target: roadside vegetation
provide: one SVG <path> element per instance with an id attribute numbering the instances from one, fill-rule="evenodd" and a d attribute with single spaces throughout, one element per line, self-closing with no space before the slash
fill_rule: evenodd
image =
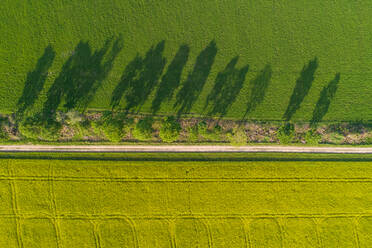
<path id="1" fill-rule="evenodd" d="M 173 116 L 164 117 L 156 116 L 132 115 L 119 112 L 106 111 L 102 112 L 87 112 L 83 114 L 72 110 L 67 112 L 56 111 L 56 118 L 52 121 L 46 122 L 37 116 L 18 119 L 13 115 L 2 115 L 0 119 L 0 142 L 4 143 L 21 142 L 51 142 L 74 143 L 78 142 L 123 143 L 169 143 L 198 144 L 215 143 L 238 145 L 258 144 L 309 145 L 329 144 L 344 145 L 372 145 L 372 125 L 363 122 L 343 123 L 323 123 L 315 126 L 310 123 L 272 122 L 237 121 L 223 119 L 186 117 L 180 118 Z"/>

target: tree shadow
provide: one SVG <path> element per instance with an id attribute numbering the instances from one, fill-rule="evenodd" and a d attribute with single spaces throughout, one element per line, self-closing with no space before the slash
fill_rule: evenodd
<path id="1" fill-rule="evenodd" d="M 212 103 L 212 108 L 208 114 L 211 115 L 215 115 L 224 116 L 236 98 L 243 86 L 245 79 L 247 73 L 249 68 L 249 64 L 239 69 L 235 67 L 238 61 L 239 57 L 237 56 L 230 61 L 227 65 L 223 71 L 219 72 L 216 78 L 214 86 L 210 94 L 208 96 L 204 108 L 205 109 Z"/>
<path id="2" fill-rule="evenodd" d="M 258 74 L 253 80 L 251 80 L 249 85 L 250 89 L 250 96 L 245 113 L 243 119 L 244 119 L 246 115 L 255 110 L 258 105 L 263 102 L 264 98 L 270 82 L 272 75 L 272 69 L 270 65 L 266 65 Z"/>
<path id="3" fill-rule="evenodd" d="M 283 117 L 288 122 L 299 108 L 302 102 L 308 93 L 311 87 L 314 80 L 314 75 L 316 70 L 318 66 L 317 58 L 313 58 L 315 59 L 309 61 L 308 65 L 303 67 L 300 77 L 297 79 L 295 87 L 291 96 L 289 104 L 287 108 Z"/>
<path id="4" fill-rule="evenodd" d="M 125 99 L 125 112 L 137 110 L 138 112 L 147 99 L 156 85 L 164 69 L 167 60 L 163 57 L 163 53 L 165 45 L 165 41 L 161 41 L 156 46 L 149 49 L 144 58 L 142 58 L 138 55 L 128 64 L 124 71 L 120 81 L 112 93 L 111 106 L 113 109 L 118 107 L 123 96 Z"/>
<path id="5" fill-rule="evenodd" d="M 338 84 L 340 80 L 340 73 L 337 73 L 334 78 L 334 79 L 329 82 L 328 85 L 323 88 L 320 95 L 315 108 L 313 112 L 313 115 L 311 120 L 311 124 L 313 127 L 316 123 L 320 122 L 328 111 L 331 101 L 334 97 L 338 87 Z"/>
<path id="6" fill-rule="evenodd" d="M 143 60 L 138 54 L 126 67 L 124 71 L 118 84 L 113 91 L 110 105 L 111 105 L 112 109 L 114 109 L 119 106 L 121 100 L 126 90 L 129 86 L 134 84 L 139 77 L 140 72 L 143 65 Z"/>
<path id="7" fill-rule="evenodd" d="M 17 105 L 18 109 L 17 110 L 17 114 L 22 115 L 28 109 L 33 106 L 44 86 L 46 79 L 48 75 L 48 71 L 50 68 L 54 60 L 56 54 L 50 44 L 45 49 L 43 54 L 38 60 L 36 66 L 34 70 L 28 73 L 23 91 L 21 96 L 18 101 Z"/>
<path id="8" fill-rule="evenodd" d="M 68 109 L 72 109 L 76 108 L 80 110 L 85 110 L 96 92 L 102 83 L 107 77 L 113 66 L 114 61 L 118 55 L 122 48 L 122 39 L 118 38 L 113 44 L 111 50 L 105 59 L 105 57 L 111 46 L 112 41 L 110 40 L 106 41 L 105 45 L 99 50 L 93 53 L 90 48 L 88 43 L 81 43 L 75 54 L 75 62 L 70 72 L 70 82 L 66 97 L 64 107 Z"/>
<path id="9" fill-rule="evenodd" d="M 76 109 L 84 112 L 88 105 L 91 101 L 94 95 L 103 82 L 107 77 L 113 66 L 114 61 L 123 47 L 122 37 L 118 37 L 113 43 L 113 39 L 107 40 L 102 48 L 94 52 L 92 50 L 88 42 L 80 41 L 73 53 L 64 64 L 60 73 L 50 88 L 47 94 L 47 98 L 43 108 L 43 118 L 47 119 L 53 116 L 63 99 L 65 101 L 64 108 L 68 110 L 72 109 Z"/>
<path id="10" fill-rule="evenodd" d="M 209 43 L 209 44 L 198 56 L 192 72 L 190 72 L 186 80 L 183 84 L 182 87 L 176 96 L 176 101 L 173 108 L 178 108 L 178 115 L 189 112 L 191 109 L 193 104 L 199 96 L 205 84 L 217 53 L 217 48 L 214 40 Z"/>
<path id="11" fill-rule="evenodd" d="M 186 65 L 188 59 L 190 48 L 186 45 L 181 45 L 173 60 L 168 67 L 167 71 L 162 78 L 158 89 L 155 97 L 152 103 L 152 109 L 153 115 L 160 109 L 161 105 L 164 100 L 168 100 L 169 101 L 172 97 L 174 92 L 178 87 L 180 83 L 182 73 L 185 65 Z"/>

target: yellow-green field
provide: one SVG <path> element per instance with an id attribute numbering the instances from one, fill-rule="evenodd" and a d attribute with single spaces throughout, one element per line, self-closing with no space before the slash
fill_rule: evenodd
<path id="1" fill-rule="evenodd" d="M 372 247 L 372 161 L 347 162 L 343 161 L 237 161 L 233 162 L 221 161 L 121 161 L 77 160 L 65 158 L 61 159 L 0 159 L 0 247 L 170 247 L 266 247 Z"/>

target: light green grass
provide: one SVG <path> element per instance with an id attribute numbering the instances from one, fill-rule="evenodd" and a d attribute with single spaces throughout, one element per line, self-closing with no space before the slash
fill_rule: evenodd
<path id="1" fill-rule="evenodd" d="M 96 94 L 89 108 L 96 109 L 108 109 L 112 91 L 118 83 L 124 69 L 137 53 L 143 56 L 149 48 L 165 39 L 164 55 L 169 66 L 180 45 L 185 44 L 190 47 L 190 55 L 182 75 L 184 81 L 194 65 L 197 56 L 211 41 L 215 39 L 218 51 L 206 84 L 191 112 L 203 115 L 203 107 L 207 97 L 211 90 L 218 72 L 222 71 L 233 57 L 240 55 L 238 63 L 239 68 L 247 64 L 249 68 L 243 87 L 226 117 L 241 118 L 246 108 L 249 97 L 249 83 L 268 63 L 274 71 L 264 99 L 248 117 L 252 119 L 269 120 L 277 120 L 281 119 L 288 105 L 291 93 L 303 67 L 310 60 L 317 56 L 319 65 L 315 73 L 315 80 L 300 108 L 293 117 L 294 120 L 310 120 L 321 90 L 338 72 L 342 74 L 337 92 L 324 119 L 328 121 L 347 121 L 361 119 L 369 120 L 372 116 L 372 110 L 369 106 L 371 94 L 372 40 L 372 22 L 369 17 L 372 9 L 372 4 L 367 1 L 352 2 L 348 0 L 332 1 L 283 1 L 254 0 L 212 1 L 176 1 L 158 0 L 154 1 L 122 0 L 67 1 L 57 0 L 22 1 L 3 0 L 0 6 L 0 112 L 11 112 L 15 110 L 18 99 L 21 95 L 27 73 L 33 70 L 45 47 L 50 43 L 57 53 L 46 83 L 34 108 L 38 110 L 46 99 L 46 92 L 59 73 L 63 64 L 80 40 L 88 41 L 94 50 L 100 48 L 106 39 L 122 34 L 125 46 L 118 57 L 110 74 Z M 164 104 L 159 113 L 175 113 L 172 108 L 175 98 L 171 102 Z M 141 110 L 149 113 L 155 89 Z"/>
<path id="2" fill-rule="evenodd" d="M 92 160 L 78 159 L 79 155 L 64 154 L 53 159 L 22 158 L 0 160 L 0 246 L 9 247 L 49 247 L 175 247 L 364 247 L 371 247 L 372 217 L 371 207 L 372 165 L 369 160 L 348 162 L 340 160 L 330 161 L 331 155 L 327 161 L 298 161 L 292 156 L 293 161 L 264 161 L 264 154 L 249 155 L 257 161 L 247 159 L 240 161 L 223 161 L 221 154 L 199 154 L 200 157 L 209 156 L 209 161 L 185 161 L 182 154 L 168 154 L 156 155 L 146 154 L 112 154 L 112 158 L 105 161 L 93 156 Z M 178 157 L 179 161 L 163 160 L 155 161 L 158 156 L 173 158 Z M 119 161 L 114 157 L 133 158 L 126 161 Z M 135 157 L 145 159 L 150 161 L 136 161 Z"/>

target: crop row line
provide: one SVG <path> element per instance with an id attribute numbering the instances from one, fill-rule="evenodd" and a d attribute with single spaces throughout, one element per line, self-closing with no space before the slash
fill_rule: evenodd
<path id="1" fill-rule="evenodd" d="M 119 177 L 115 178 L 105 177 L 73 177 L 39 176 L 0 176 L 0 180 L 19 181 L 65 181 L 88 182 L 153 182 L 208 182 L 331 182 L 353 182 L 368 183 L 372 182 L 372 178 L 294 178 L 296 177 L 290 178 L 129 178 Z"/>
<path id="2" fill-rule="evenodd" d="M 52 180 L 50 180 L 49 186 L 50 200 L 51 208 L 53 212 L 53 216 L 57 216 L 58 215 L 57 206 L 56 201 L 57 203 L 54 187 L 54 181 Z M 55 231 L 56 241 L 57 248 L 59 248 L 61 247 L 60 242 L 61 244 L 61 235 L 60 230 L 59 219 L 53 218 L 52 220 Z M 54 167 L 52 163 L 50 164 L 49 165 L 49 178 L 53 178 L 54 176 Z"/>
<path id="3" fill-rule="evenodd" d="M 11 204 L 12 214 L 15 218 L 16 230 L 17 244 L 19 248 L 23 248 L 24 247 L 22 235 L 21 224 L 19 220 L 20 215 L 19 210 L 17 196 L 17 191 L 15 183 L 15 180 L 10 180 L 9 182 L 11 198 Z M 10 167 L 8 162 L 7 167 L 9 177 L 13 177 L 13 172 Z"/>
<path id="4" fill-rule="evenodd" d="M 55 216 L 54 214 L 42 213 L 33 214 L 33 213 L 4 214 L 0 214 L 0 218 L 9 218 L 32 219 L 51 219 L 49 218 L 58 219 L 88 219 L 92 220 L 99 219 L 235 219 L 248 218 L 256 219 L 279 218 L 348 218 L 353 218 L 372 217 L 372 212 L 370 213 L 339 213 L 317 214 L 298 213 L 276 214 L 269 213 L 245 214 L 186 214 L 164 215 L 160 214 L 152 215 L 140 215 L 112 214 L 93 214 L 71 213 L 60 213 Z"/>

